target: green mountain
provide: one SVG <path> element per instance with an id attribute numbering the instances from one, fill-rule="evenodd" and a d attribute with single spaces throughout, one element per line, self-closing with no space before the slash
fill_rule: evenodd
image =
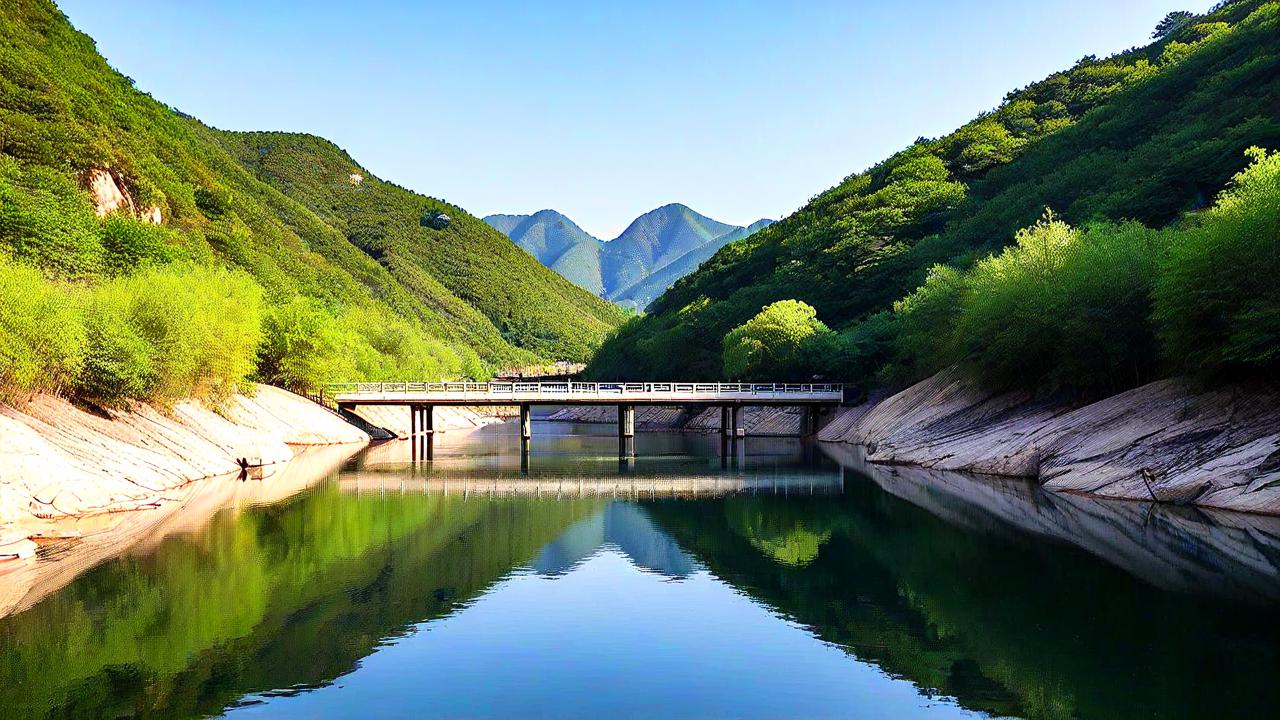
<path id="1" fill-rule="evenodd" d="M 593 237 L 564 215 L 553 210 L 543 210 L 531 215 L 491 215 L 484 218 L 485 222 L 506 235 L 544 264 L 577 285 L 618 303 L 642 309 L 675 280 L 690 272 L 725 244 L 749 235 L 770 221 L 759 221 L 748 229 L 715 221 L 679 204 L 670 204 L 646 213 L 635 220 L 617 237 L 607 242 Z M 650 280 L 656 273 L 662 273 L 662 280 Z"/>
<path id="2" fill-rule="evenodd" d="M 236 133 L 217 130 L 134 89 L 131 80 L 108 66 L 90 38 L 76 31 L 50 1 L 0 0 L 0 271 L 26 282 L 0 281 L 0 289 L 29 298 L 41 293 L 88 316 L 67 319 L 72 338 L 60 357 L 50 357 L 42 328 L 22 326 L 22 317 L 0 314 L 1 364 L 26 370 L 0 373 L 0 385 L 24 390 L 84 387 L 86 368 L 117 369 L 143 362 L 151 348 L 173 346 L 176 338 L 134 321 L 132 310 L 100 318 L 75 299 L 88 287 L 120 292 L 123 305 L 141 302 L 123 279 L 142 271 L 186 277 L 187 267 L 228 269 L 245 314 L 242 338 L 264 337 L 260 346 L 210 365 L 247 367 L 260 378 L 300 387 L 351 376 L 389 379 L 406 374 L 479 375 L 495 367 L 560 359 L 584 360 L 621 320 L 621 311 L 550 272 L 504 236 L 457 206 L 381 181 L 334 144 L 312 136 L 288 133 Z M 109 339 L 132 361 L 91 355 Z M 148 368 L 144 386 L 167 369 Z M 187 344 L 201 348 L 212 343 L 195 336 Z M 22 273 L 38 267 L 44 281 Z M 226 380 L 244 380 L 239 370 Z"/>
<path id="3" fill-rule="evenodd" d="M 693 272 L 704 262 L 726 245 L 747 238 L 775 221 L 762 219 L 746 227 L 739 227 L 689 251 L 664 265 L 631 286 L 616 291 L 609 296 L 610 300 L 621 305 L 643 310 L 679 279 Z"/>
<path id="4" fill-rule="evenodd" d="M 597 295 L 605 293 L 601 273 L 602 241 L 587 233 L 569 218 L 553 210 L 542 210 L 532 215 L 492 215 L 485 217 L 484 221 L 506 235 L 520 247 L 569 281 Z"/>
<path id="5" fill-rule="evenodd" d="M 814 306 L 820 320 L 840 331 L 852 358 L 883 338 L 877 327 L 865 325 L 923 282 L 930 268 L 940 262 L 963 268 L 1013 242 L 1017 230 L 1030 226 L 1051 207 L 1057 217 L 1080 227 L 1098 221 L 1134 220 L 1158 228 L 1206 205 L 1246 163 L 1242 151 L 1251 146 L 1280 148 L 1280 6 L 1258 0 L 1239 0 L 1222 4 L 1209 14 L 1175 26 L 1152 44 L 1107 58 L 1085 57 L 1072 67 L 1007 95 L 1001 105 L 942 138 L 923 139 L 867 170 L 853 174 L 788 217 L 743 241 L 728 245 L 656 300 L 645 317 L 631 321 L 605 344 L 587 369 L 590 376 L 617 378 L 712 378 L 721 376 L 721 343 L 726 334 L 773 302 L 794 298 Z M 850 361 L 825 370 L 851 380 L 864 379 L 877 368 Z"/>
<path id="6" fill-rule="evenodd" d="M 606 297 L 631 286 L 648 275 L 696 248 L 711 242 L 716 238 L 736 228 L 706 217 L 681 204 L 670 204 L 645 213 L 637 218 L 616 238 L 609 242 L 602 258 L 602 272 L 606 280 Z"/>

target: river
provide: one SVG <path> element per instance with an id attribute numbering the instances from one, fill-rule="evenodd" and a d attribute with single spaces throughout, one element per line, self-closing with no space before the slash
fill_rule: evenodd
<path id="1" fill-rule="evenodd" d="M 234 489 L 249 497 L 77 567 L 75 542 L 46 545 L 26 592 L 31 598 L 0 620 L 0 711 L 12 718 L 93 717 L 599 717 L 874 718 L 1010 716 L 1036 718 L 1251 718 L 1273 716 L 1280 693 L 1280 520 L 1046 493 L 1028 483 L 865 465 L 851 448 L 752 437 L 732 459 L 720 459 L 715 436 L 640 434 L 635 462 L 619 463 L 613 427 L 540 423 L 525 462 L 511 424 L 439 440 L 431 463 L 409 464 L 405 443 L 375 446 L 323 468 L 283 499 Z M 271 487 L 271 478 L 217 481 Z"/>

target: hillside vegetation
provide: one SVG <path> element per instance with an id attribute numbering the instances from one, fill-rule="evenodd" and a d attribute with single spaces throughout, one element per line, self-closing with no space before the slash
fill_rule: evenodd
<path id="1" fill-rule="evenodd" d="M 329 380 L 482 377 L 497 367 L 562 359 L 582 361 L 622 318 L 619 309 L 565 282 L 461 208 L 380 181 L 333 144 L 304 134 L 220 132 L 134 89 L 130 79 L 110 68 L 88 37 L 74 30 L 53 4 L 44 0 L 0 0 L 0 385 L 0 395 L 12 399 L 34 391 L 73 391 L 90 400 L 171 399 L 190 393 L 218 395 L 252 377 L 303 391 Z"/>
<path id="2" fill-rule="evenodd" d="M 797 300 L 815 308 L 817 319 L 836 331 L 816 334 L 823 347 L 795 355 L 806 360 L 773 372 L 799 380 L 817 374 L 865 383 L 909 381 L 945 359 L 992 355 L 964 333 L 936 335 L 936 327 L 902 322 L 917 304 L 946 317 L 961 288 L 984 277 L 998 278 L 1015 259 L 982 260 L 1012 243 L 1052 236 L 1044 245 L 1083 247 L 1079 276 L 1117 274 L 1128 268 L 1151 283 L 1166 254 L 1128 252 L 1151 238 L 1149 228 L 1202 223 L 1198 212 L 1249 162 L 1244 153 L 1250 146 L 1280 148 L 1280 4 L 1257 0 L 1223 3 L 1208 15 L 1170 25 L 1155 43 L 1103 59 L 1087 57 L 1071 68 L 1008 95 L 1000 106 L 941 139 L 921 139 L 896 155 L 818 195 L 794 215 L 724 249 L 654 302 L 649 315 L 629 322 L 607 342 L 587 370 L 593 377 L 706 378 L 722 376 L 726 335 L 778 300 Z M 1010 333 L 1039 339 L 1024 317 L 1059 327 L 1071 323 L 1103 344 L 1133 342 L 1153 353 L 1157 347 L 1149 331 L 1122 337 L 1104 334 L 1118 322 L 1111 299 L 1086 305 L 1081 294 L 1067 304 L 999 307 L 1003 349 L 1014 363 L 1025 349 Z M 1058 359 L 1019 376 L 1029 384 L 1122 385 L 1139 381 L 1147 374 L 1186 367 L 1176 350 L 1166 356 L 1100 375 L 1088 369 L 1054 372 Z M 1279 311 L 1242 289 L 1228 315 L 1266 318 Z M 1143 316 L 1142 328 L 1167 327 L 1168 317 L 1154 325 L 1139 302 L 1115 298 L 1126 311 Z M 1244 272 L 1249 265 L 1226 265 L 1252 256 L 1244 252 L 1223 256 L 1220 275 Z M 1108 356 L 1131 357 L 1144 349 L 1107 346 Z M 992 302 L 985 286 L 968 295 L 972 303 Z M 1046 269 L 1027 285 L 1038 289 L 1057 269 Z M 1111 266 L 1111 251 L 1138 265 Z M 913 336 L 920 340 L 914 352 L 900 353 Z M 1125 286 L 1150 303 L 1140 283 Z M 1276 237 L 1258 239 L 1274 255 Z M 922 284 L 933 305 L 911 291 Z M 1055 214 L 1037 226 L 1048 208 Z"/>
<path id="3" fill-rule="evenodd" d="M 553 210 L 543 210 L 531 215 L 491 215 L 484 218 L 485 222 L 502 232 L 544 264 L 575 284 L 623 306 L 642 310 L 676 280 L 691 272 L 726 244 L 749 236 L 772 222 L 764 219 L 744 228 L 722 223 L 702 215 L 681 204 L 669 204 L 637 217 L 618 237 L 605 242 L 587 233 L 569 218 Z"/>

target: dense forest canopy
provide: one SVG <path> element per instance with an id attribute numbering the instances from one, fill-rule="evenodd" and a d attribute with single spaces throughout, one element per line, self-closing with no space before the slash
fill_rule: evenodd
<path id="1" fill-rule="evenodd" d="M 587 370 L 595 378 L 710 378 L 724 375 L 721 351 L 725 336 L 775 301 L 796 300 L 815 308 L 817 319 L 840 332 L 829 354 L 790 366 L 770 379 L 804 379 L 819 375 L 869 384 L 913 380 L 940 358 L 955 359 L 938 337 L 937 356 L 907 367 L 915 358 L 894 357 L 911 323 L 895 322 L 894 303 L 907 310 L 921 299 L 907 297 L 920 284 L 942 293 L 953 278 L 1027 233 L 1059 232 L 1057 225 L 1033 228 L 1048 208 L 1075 233 L 1099 222 L 1136 223 L 1147 229 L 1200 222 L 1195 216 L 1251 161 L 1244 153 L 1249 147 L 1280 148 L 1280 4 L 1258 0 L 1224 2 L 1202 17 L 1165 19 L 1154 43 L 1106 58 L 1085 57 L 1073 67 L 1009 94 L 1001 105 L 942 138 L 920 140 L 892 157 L 822 193 L 790 217 L 723 249 L 655 301 L 646 316 L 629 321 L 605 344 Z M 1118 384 L 1120 379 L 1093 377 L 1083 370 L 1060 382 Z M 1128 374 L 1130 383 L 1152 370 L 1146 366 Z M 1115 231 L 1139 234 L 1131 225 Z"/>
<path id="2" fill-rule="evenodd" d="M 483 378 L 499 367 L 586 358 L 623 316 L 618 309 L 563 280 L 459 207 L 381 181 L 333 144 L 313 136 L 285 133 L 233 133 L 216 130 L 136 90 L 48 0 L 0 0 L 0 354 L 0 395 L 13 399 L 37 390 L 73 391 L 86 399 L 107 402 L 222 394 L 253 378 L 304 391 L 342 379 Z"/>

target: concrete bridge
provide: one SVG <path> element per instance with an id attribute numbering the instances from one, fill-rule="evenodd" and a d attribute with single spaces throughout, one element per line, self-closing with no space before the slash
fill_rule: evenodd
<path id="1" fill-rule="evenodd" d="M 615 405 L 618 409 L 618 430 L 621 454 L 634 454 L 635 407 L 639 405 L 721 407 L 722 448 L 745 435 L 742 408 L 749 406 L 792 406 L 806 408 L 803 434 L 816 432 L 819 411 L 838 405 L 843 401 L 843 386 L 838 384 L 714 383 L 651 382 L 643 383 L 530 382 L 412 382 L 332 384 L 325 388 L 325 398 L 336 403 L 340 410 L 350 412 L 359 405 L 393 405 L 409 407 L 411 412 L 411 438 L 416 444 L 425 440 L 426 452 L 430 453 L 433 430 L 432 410 L 436 406 L 498 406 L 519 407 L 522 447 L 532 436 L 531 408 L 536 405 Z"/>

